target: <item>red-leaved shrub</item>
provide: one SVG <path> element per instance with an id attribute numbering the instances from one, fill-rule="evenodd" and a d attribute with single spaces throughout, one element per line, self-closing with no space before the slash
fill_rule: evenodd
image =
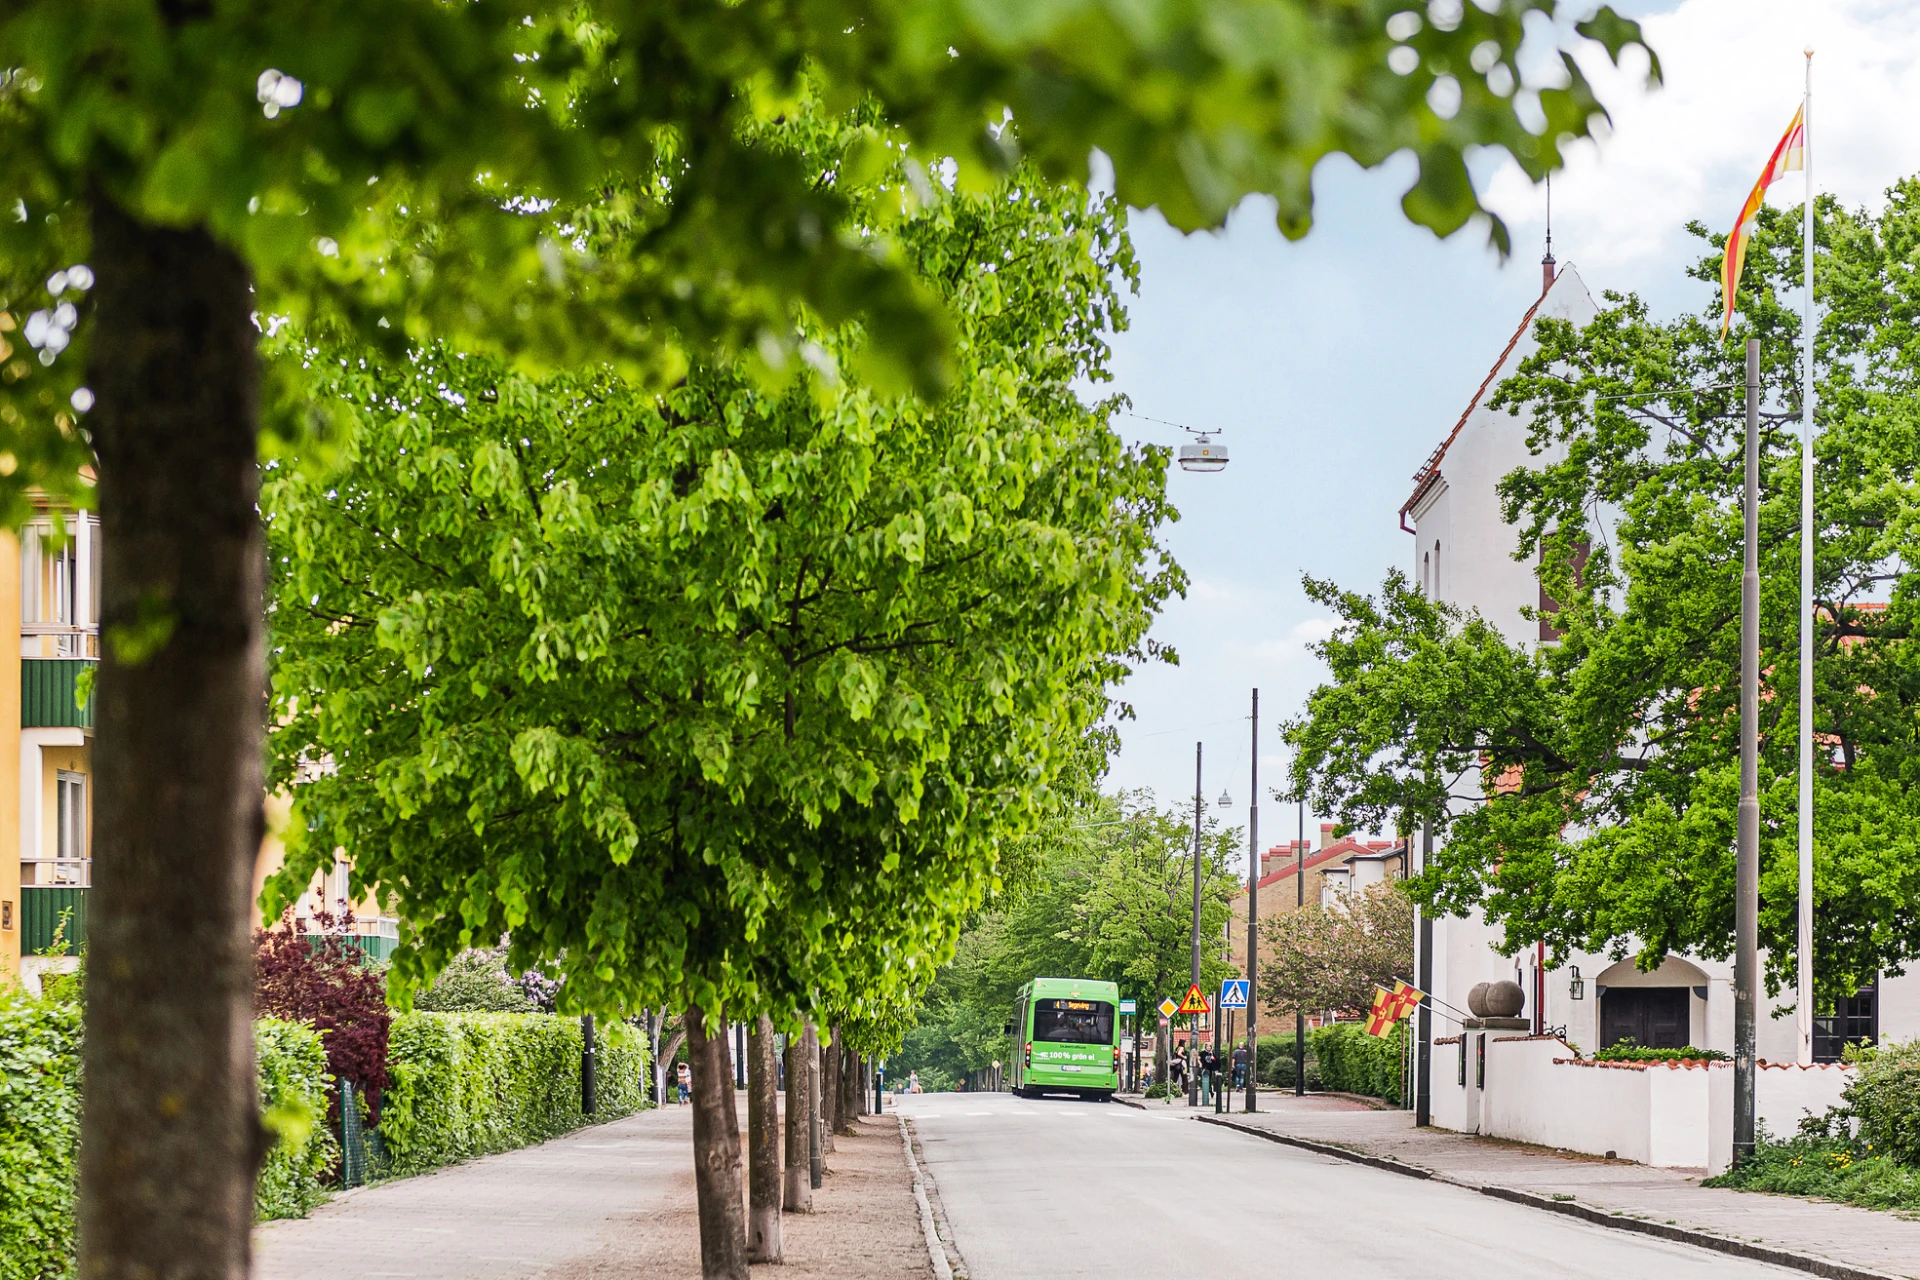
<path id="1" fill-rule="evenodd" d="M 322 912 L 314 918 L 321 932 L 311 936 L 296 931 L 289 915 L 276 928 L 255 930 L 255 1014 L 311 1024 L 322 1036 L 331 1075 L 350 1082 L 367 1097 L 372 1121 L 377 1123 L 380 1094 L 387 1084 L 387 1043 L 391 1019 L 381 975 L 367 967 L 364 957 L 341 931 L 351 926 L 351 914 L 338 919 Z M 331 1118 L 337 1121 L 337 1095 L 330 1107 Z"/>

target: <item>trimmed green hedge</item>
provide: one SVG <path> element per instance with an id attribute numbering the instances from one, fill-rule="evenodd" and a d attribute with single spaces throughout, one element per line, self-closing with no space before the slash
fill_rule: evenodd
<path id="1" fill-rule="evenodd" d="M 1313 1057 L 1317 1060 L 1324 1089 L 1378 1097 L 1396 1106 L 1402 1102 L 1402 1067 L 1407 1023 L 1403 1020 L 1385 1037 L 1369 1036 L 1358 1023 L 1339 1023 L 1313 1030 L 1309 1037 Z"/>
<path id="2" fill-rule="evenodd" d="M 645 1046 L 619 1026 L 596 1037 L 597 1113 L 589 1118 L 580 1111 L 581 1026 L 578 1018 L 540 1014 L 418 1012 L 395 1016 L 389 1035 L 388 1059 L 391 1084 L 383 1096 L 379 1129 L 391 1175 L 413 1174 L 461 1160 L 537 1143 L 594 1122 L 630 1113 L 644 1106 Z"/>
<path id="3" fill-rule="evenodd" d="M 0 995 L 0 1280 L 55 1280 L 72 1275 L 76 1162 L 79 1131 L 82 1006 L 74 1002 L 34 999 L 16 991 Z M 324 1121 L 328 1084 L 324 1050 L 319 1036 L 306 1025 L 260 1020 L 254 1026 L 265 1120 L 280 1138 L 266 1158 L 256 1189 L 256 1215 L 261 1219 L 302 1216 L 327 1196 L 322 1184 L 338 1149 Z"/>
<path id="4" fill-rule="evenodd" d="M 75 1164 L 78 1140 L 81 1007 L 75 1004 L 34 1000 L 16 991 L 0 995 L 0 1277 L 4 1280 L 50 1280 L 71 1275 L 73 1262 Z"/>
<path id="5" fill-rule="evenodd" d="M 339 1142 L 326 1121 L 332 1078 L 327 1072 L 327 1057 L 321 1037 L 309 1024 L 259 1018 L 254 1024 L 257 1076 L 259 1081 L 263 1122 L 276 1136 L 256 1179 L 255 1208 L 257 1220 L 303 1217 L 328 1197 L 328 1182 L 339 1157 Z"/>

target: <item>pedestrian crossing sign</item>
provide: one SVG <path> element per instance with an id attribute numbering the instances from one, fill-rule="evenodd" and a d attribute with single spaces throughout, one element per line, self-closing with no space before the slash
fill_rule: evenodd
<path id="1" fill-rule="evenodd" d="M 1244 979 L 1228 979 L 1223 982 L 1219 1005 L 1222 1010 L 1235 1009 L 1246 1009 L 1248 1005 L 1248 982 Z"/>
<path id="2" fill-rule="evenodd" d="M 1179 1004 L 1170 998 L 1164 998 L 1158 1007 L 1163 1019 L 1170 1018 L 1180 1010 Z"/>
<path id="3" fill-rule="evenodd" d="M 1209 1005 L 1199 985 L 1195 983 L 1190 985 L 1177 1011 L 1184 1014 L 1199 1014 L 1209 1012 Z"/>

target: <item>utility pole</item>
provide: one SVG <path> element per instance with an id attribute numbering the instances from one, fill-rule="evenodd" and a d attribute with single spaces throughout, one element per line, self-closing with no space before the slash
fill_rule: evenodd
<path id="1" fill-rule="evenodd" d="M 1257 957 L 1259 938 L 1258 886 L 1261 874 L 1258 829 L 1259 806 L 1258 761 L 1259 740 L 1258 725 L 1258 691 L 1256 687 L 1252 691 L 1251 714 L 1251 763 L 1248 849 L 1249 861 L 1248 923 L 1246 952 L 1246 972 L 1248 987 L 1246 1037 L 1246 1067 L 1244 1109 L 1248 1114 L 1256 1111 L 1257 1039 L 1256 1026 L 1256 1004 Z"/>
<path id="2" fill-rule="evenodd" d="M 1753 1155 L 1755 1139 L 1755 1067 L 1756 1047 L 1757 913 L 1760 811 L 1757 776 L 1757 749 L 1759 653 L 1758 495 L 1759 485 L 1759 340 L 1747 339 L 1745 394 L 1746 423 L 1741 642 L 1740 798 L 1738 803 L 1735 913 L 1733 1162 L 1736 1166 Z"/>
<path id="3" fill-rule="evenodd" d="M 1298 828 L 1296 874 L 1296 909 L 1304 908 L 1304 878 L 1306 851 L 1304 816 L 1304 792 L 1297 798 Z M 1295 1090 L 1296 1096 L 1305 1096 L 1305 1024 L 1304 1007 L 1296 1008 L 1296 1075 Z"/>
<path id="4" fill-rule="evenodd" d="M 1195 816 L 1194 820 L 1193 881 L 1190 982 L 1197 988 L 1201 979 L 1201 891 L 1203 794 L 1202 789 L 1202 763 L 1203 743 L 1196 742 Z M 1199 1089 L 1194 1050 L 1197 1031 L 1190 1023 L 1187 1051 L 1188 1101 L 1190 1107 L 1198 1105 Z"/>
<path id="5" fill-rule="evenodd" d="M 1432 1027 L 1431 994 L 1419 1003 L 1417 1017 L 1415 1096 L 1415 1126 L 1429 1126 L 1431 1121 Z M 1433 986 L 1433 929 L 1431 916 L 1426 909 L 1420 907 L 1418 935 L 1418 984 L 1422 990 L 1431 993 Z M 1430 821 L 1423 824 L 1421 854 L 1421 872 L 1426 869 L 1432 855 L 1432 826 Z"/>

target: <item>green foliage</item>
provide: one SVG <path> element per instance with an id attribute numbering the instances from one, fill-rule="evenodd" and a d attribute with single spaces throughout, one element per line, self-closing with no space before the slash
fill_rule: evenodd
<path id="1" fill-rule="evenodd" d="M 88 501 L 76 477 L 88 454 L 67 402 L 85 359 L 86 328 L 44 368 L 17 333 L 29 312 L 87 300 L 87 290 L 43 283 L 87 255 L 87 200 L 110 200 L 146 224 L 206 228 L 243 257 L 266 314 L 342 324 L 392 349 L 432 333 L 467 349 L 515 350 L 562 364 L 615 358 L 662 386 L 680 371 L 674 334 L 793 356 L 796 313 L 869 324 L 877 371 L 937 387 L 959 348 L 938 302 L 915 279 L 888 227 L 840 197 L 819 169 L 767 142 L 762 123 L 788 115 L 809 90 L 838 107 L 872 98 L 896 128 L 873 128 L 847 169 L 870 172 L 909 145 L 916 158 L 892 208 L 924 200 L 931 157 L 954 157 L 960 189 L 980 193 L 1024 153 L 1052 177 L 1083 175 L 1092 149 L 1113 157 L 1119 196 L 1188 228 L 1219 224 L 1247 193 L 1271 194 L 1281 228 L 1297 238 L 1311 225 L 1313 166 L 1336 151 L 1371 167 L 1402 151 L 1417 156 L 1420 176 L 1402 203 L 1408 217 L 1445 234 L 1481 211 L 1463 157 L 1477 145 L 1501 147 L 1537 180 L 1604 115 L 1568 46 L 1545 82 L 1515 89 L 1518 46 L 1551 0 L 1464 6 L 1454 21 L 1388 34 L 1398 0 L 1155 1 L 1142 10 L 1080 0 L 1036 0 L 1011 20 L 1001 9 L 843 0 L 739 9 L 677 0 L 442 4 L 429 0 L 279 0 L 267 12 L 90 0 L 28 0 L 0 24 L 0 204 L 25 212 L 0 224 L 0 296 L 16 313 L 0 390 L 5 443 L 19 464 L 0 479 L 0 504 L 17 523 L 29 484 Z M 1575 29 L 1617 58 L 1639 30 L 1604 7 Z M 283 435 L 321 429 L 284 377 L 268 404 Z M 1388 70 L 1389 54 L 1414 59 L 1405 76 Z"/>
<path id="2" fill-rule="evenodd" d="M 1125 675 L 1159 603 L 1184 582 L 1153 540 L 1166 509 L 1164 451 L 1128 449 L 1076 396 L 1075 382 L 1106 378 L 1106 341 L 1131 264 L 1117 203 L 1020 173 L 983 197 L 942 197 L 896 226 L 903 253 L 957 319 L 963 355 L 948 399 L 931 407 L 840 378 L 864 350 L 860 332 L 805 327 L 817 374 L 767 390 L 732 362 L 699 362 L 671 392 L 655 395 L 604 371 L 533 380 L 496 361 L 435 345 L 393 362 L 351 347 L 311 346 L 290 353 L 363 421 L 335 468 L 277 468 L 263 494 L 275 567 L 272 617 L 275 779 L 292 783 L 301 760 L 326 757 L 337 767 L 295 786 L 297 820 L 279 890 L 293 894 L 337 846 L 394 902 L 411 930 L 395 958 L 395 979 L 414 987 L 463 948 L 510 934 L 510 969 L 550 962 L 565 976 L 561 1008 L 618 1014 L 691 1001 L 740 1013 L 816 1008 L 879 1029 L 931 977 L 961 918 L 990 891 L 998 852 L 1056 805 L 1051 786 L 1107 711 L 1106 686 Z M 861 129 L 807 115 L 785 125 L 782 144 L 828 175 L 850 167 Z M 897 196 L 898 164 L 839 194 L 866 210 Z"/>
<path id="3" fill-rule="evenodd" d="M 384 1101 L 380 1128 L 392 1175 L 412 1174 L 476 1156 L 518 1148 L 640 1109 L 645 1103 L 646 1047 L 618 1023 L 600 1028 L 596 1045 L 597 1111 L 592 1118 L 581 1113 L 580 1073 L 583 1044 L 579 1018 L 536 1014 L 421 1012 L 396 1016 L 389 1037 L 389 1071 L 392 1082 Z"/>
<path id="4" fill-rule="evenodd" d="M 1730 1060 L 1730 1055 L 1722 1051 L 1696 1048 L 1691 1045 L 1679 1048 L 1656 1048 L 1638 1045 L 1626 1040 L 1598 1050 L 1592 1056 L 1594 1060 L 1603 1061 L 1638 1062 L 1681 1061 L 1695 1060 L 1720 1061 Z"/>
<path id="5" fill-rule="evenodd" d="M 81 1010 L 77 1003 L 32 1000 L 16 990 L 0 992 L 0 1277 L 4 1280 L 58 1280 L 71 1275 L 74 1228 L 74 1188 L 79 1130 Z"/>
<path id="6" fill-rule="evenodd" d="M 276 1138 L 258 1173 L 255 1186 L 255 1212 L 258 1220 L 303 1217 L 328 1197 L 324 1182 L 339 1160 L 339 1142 L 326 1121 L 333 1078 L 327 1072 L 327 1055 L 320 1034 L 304 1023 L 262 1018 L 254 1022 L 254 1038 L 263 1122 Z"/>
<path id="7" fill-rule="evenodd" d="M 1403 1070 L 1407 1023 L 1403 1019 L 1384 1037 L 1371 1036 L 1357 1023 L 1336 1023 L 1310 1031 L 1311 1059 L 1317 1062 L 1324 1089 L 1381 1098 L 1395 1106 L 1403 1100 Z"/>
<path id="8" fill-rule="evenodd" d="M 919 1007 L 917 1021 L 889 1069 L 939 1069 L 956 1076 L 1009 1060 L 1012 1044 L 1003 1031 L 1019 987 L 1036 976 L 1072 976 L 1114 981 L 1141 1008 L 1140 1026 L 1154 1027 L 1153 1006 L 1166 995 L 1180 996 L 1189 978 L 1193 871 L 1191 811 L 1156 811 L 1145 792 L 1110 798 L 1096 793 L 1046 823 L 1018 854 L 1025 868 L 1019 883 L 971 923 Z M 1202 937 L 1218 938 L 1230 917 L 1240 832 L 1208 820 L 1203 829 Z M 1211 989 L 1234 971 L 1213 947 L 1203 950 L 1203 984 Z"/>
<path id="9" fill-rule="evenodd" d="M 535 1012 L 535 1006 L 524 991 L 506 972 L 504 954 L 501 950 L 476 948 L 459 953 L 437 974 L 430 987 L 414 996 L 413 1005 L 418 1010 L 436 1012 Z"/>
<path id="10" fill-rule="evenodd" d="M 1277 1088 L 1291 1088 L 1295 1085 L 1297 1063 L 1296 1038 L 1291 1032 L 1260 1036 L 1257 1043 L 1256 1067 L 1258 1080 L 1261 1084 Z M 1308 1089 L 1317 1091 L 1323 1088 L 1318 1062 L 1314 1056 L 1314 1041 L 1309 1033 L 1305 1062 Z"/>
<path id="11" fill-rule="evenodd" d="M 1703 1181 L 1702 1186 L 1809 1197 L 1910 1214 L 1920 1210 L 1920 1169 L 1868 1148 L 1866 1144 L 1843 1138 L 1802 1136 L 1788 1141 L 1772 1141 L 1762 1134 L 1751 1157 L 1724 1174 Z"/>
<path id="12" fill-rule="evenodd" d="M 1920 1170 L 1920 1040 L 1889 1043 L 1865 1054 L 1856 1055 L 1858 1062 L 1843 1092 L 1843 1103 L 1837 1120 L 1853 1121 L 1856 1137 L 1863 1151 L 1870 1146 L 1873 1151 Z"/>
<path id="13" fill-rule="evenodd" d="M 1286 737 L 1299 750 L 1292 781 L 1345 823 L 1432 821 L 1444 838 L 1415 894 L 1441 913 L 1482 909 L 1512 951 L 1543 940 L 1553 952 L 1633 953 L 1650 969 L 1673 949 L 1720 959 L 1731 953 L 1737 797 L 1744 337 L 1761 338 L 1761 941 L 1771 991 L 1796 971 L 1799 481 L 1800 217 L 1795 210 L 1766 210 L 1745 272 L 1739 324 L 1722 340 L 1717 300 L 1699 314 L 1658 322 L 1637 297 L 1614 295 L 1586 328 L 1541 321 L 1538 347 L 1491 402 L 1530 415 L 1535 464 L 1505 477 L 1500 489 L 1517 559 L 1535 564 L 1564 638 L 1558 645 L 1508 645 L 1495 622 L 1427 601 L 1396 573 L 1376 598 L 1309 583 L 1340 624 L 1323 651 L 1332 674 Z M 1920 615 L 1916 354 L 1908 297 L 1920 268 L 1920 179 L 1896 183 L 1880 213 L 1817 205 L 1818 389 L 1815 732 L 1834 747 L 1815 764 L 1815 970 L 1823 1004 L 1920 953 L 1920 675 L 1913 638 Z M 1723 242 L 1713 241 L 1691 274 L 1716 280 Z"/>
<path id="14" fill-rule="evenodd" d="M 59 1280 L 72 1274 L 74 1241 L 74 1196 L 79 1129 L 82 1007 L 76 1002 L 31 999 L 16 991 L 0 996 L 0 1280 Z M 320 1037 L 306 1025 L 261 1018 L 253 1024 L 263 1120 L 275 1137 L 256 1182 L 255 1212 L 259 1220 L 303 1216 L 327 1197 L 322 1183 L 337 1159 L 338 1144 L 324 1121 L 331 1082 Z"/>

